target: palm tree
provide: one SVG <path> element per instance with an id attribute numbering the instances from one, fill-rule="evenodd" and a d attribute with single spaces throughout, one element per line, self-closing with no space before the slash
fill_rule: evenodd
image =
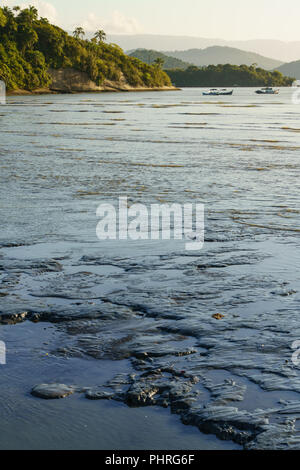
<path id="1" fill-rule="evenodd" d="M 38 10 L 33 6 L 29 6 L 28 8 L 30 15 L 32 19 L 37 19 L 38 17 Z"/>
<path id="2" fill-rule="evenodd" d="M 164 64 L 164 62 L 165 62 L 163 58 L 158 57 L 154 62 L 155 66 L 159 67 L 157 68 L 162 68 Z"/>
<path id="3" fill-rule="evenodd" d="M 24 13 L 24 17 L 28 16 L 27 17 L 28 19 L 30 24 L 32 25 L 34 21 L 36 21 L 38 18 L 38 10 L 33 6 L 29 6 L 28 8 L 23 10 L 23 12 L 21 9 L 19 10 L 14 7 L 13 10 L 17 11 L 16 12 L 20 11 L 21 12 L 20 14 Z"/>
<path id="4" fill-rule="evenodd" d="M 99 30 L 95 33 L 94 38 L 98 41 L 99 45 L 100 43 L 105 41 L 106 39 L 106 34 L 103 30 Z"/>
<path id="5" fill-rule="evenodd" d="M 77 39 L 81 39 L 85 36 L 85 32 L 83 28 L 81 27 L 76 27 L 73 33 L 73 36 Z"/>
<path id="6" fill-rule="evenodd" d="M 34 22 L 38 19 L 38 11 L 35 7 L 31 6 L 29 6 L 29 7 L 22 10 L 17 7 L 14 7 L 13 10 L 14 12 L 19 13 L 18 17 L 21 23 L 24 23 L 29 24 L 32 26 Z"/>

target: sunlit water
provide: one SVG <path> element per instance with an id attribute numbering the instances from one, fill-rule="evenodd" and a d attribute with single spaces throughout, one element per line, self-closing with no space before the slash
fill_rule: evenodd
<path id="1" fill-rule="evenodd" d="M 23 319 L 42 321 L 0 327 L 0 338 L 7 343 L 7 366 L 0 366 L 0 380 L 3 399 L 0 406 L 0 448 L 79 448 L 111 448 L 216 448 L 235 448 L 236 444 L 223 442 L 203 435 L 195 428 L 181 426 L 179 418 L 160 408 L 127 408 L 123 403 L 87 401 L 81 394 L 53 402 L 44 402 L 30 396 L 30 390 L 35 384 L 57 382 L 90 387 L 102 385 L 118 374 L 139 374 L 142 370 L 140 351 L 148 353 L 153 369 L 168 366 L 199 376 L 197 402 L 199 406 L 215 404 L 249 411 L 249 423 L 257 409 L 261 409 L 271 425 L 276 448 L 299 447 L 298 423 L 287 428 L 286 419 L 297 419 L 300 411 L 295 408 L 300 392 L 299 368 L 291 362 L 293 341 L 300 340 L 299 162 L 300 152 L 299 106 L 292 103 L 293 89 L 281 89 L 279 96 L 257 96 L 254 89 L 236 89 L 232 97 L 203 97 L 201 89 L 187 89 L 177 92 L 149 93 L 57 95 L 34 97 L 10 97 L 6 106 L 0 106 L 0 215 L 0 314 L 5 321 L 27 311 Z M 99 241 L 96 236 L 96 209 L 101 202 L 116 204 L 119 196 L 128 196 L 129 204 L 138 203 L 205 203 L 205 245 L 202 251 L 186 252 L 185 241 Z M 226 400 L 226 379 L 244 388 L 242 398 Z M 153 428 L 162 430 L 159 439 L 150 432 L 144 419 L 149 415 Z M 214 387 L 220 383 L 221 399 L 215 396 Z M 105 421 L 92 422 L 97 414 L 107 417 Z M 225 316 L 220 321 L 212 317 L 217 312 Z M 180 350 L 184 355 L 178 358 L 172 351 Z M 136 430 L 141 437 L 134 442 Z"/>

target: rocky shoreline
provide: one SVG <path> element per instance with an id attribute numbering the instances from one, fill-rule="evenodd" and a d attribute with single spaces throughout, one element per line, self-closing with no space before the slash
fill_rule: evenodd
<path id="1" fill-rule="evenodd" d="M 124 77 L 121 77 L 119 81 L 113 81 L 105 80 L 101 86 L 97 86 L 88 76 L 87 73 L 70 68 L 66 69 L 50 69 L 48 72 L 52 80 L 51 85 L 47 88 L 40 88 L 30 91 L 22 89 L 11 90 L 7 92 L 7 96 L 38 95 L 51 94 L 68 93 L 105 92 L 135 92 L 158 91 L 176 91 L 180 90 L 179 88 L 166 86 L 149 88 L 150 87 L 131 87 L 126 81 Z"/>
<path id="2" fill-rule="evenodd" d="M 45 95 L 68 94 L 93 93 L 98 93 L 113 92 L 117 93 L 128 92 L 152 92 L 175 91 L 180 91 L 180 88 L 173 87 L 151 88 L 122 88 L 106 86 L 101 90 L 63 91 L 59 91 L 53 90 L 49 88 L 38 89 L 30 91 L 22 89 L 11 90 L 7 92 L 7 96 L 30 96 Z"/>
<path id="3" fill-rule="evenodd" d="M 244 343 L 234 337 L 236 330 L 259 328 L 250 321 L 235 317 L 225 317 L 220 321 L 202 316 L 202 321 L 189 319 L 188 326 L 181 308 L 171 307 L 152 297 L 152 301 L 133 302 L 131 291 L 127 296 L 115 294 L 101 297 L 101 304 L 97 306 L 90 293 L 88 302 L 82 307 L 86 282 L 90 287 L 97 284 L 97 276 L 87 272 L 72 276 L 64 275 L 63 261 L 58 259 L 15 260 L 3 259 L 0 266 L 7 290 L 20 282 L 19 272 L 32 272 L 48 274 L 61 273 L 64 287 L 60 291 L 59 280 L 36 293 L 39 298 L 77 299 L 78 306 L 58 308 L 54 306 L 47 310 L 32 306 L 27 302 L 26 311 L 16 302 L 12 305 L 8 296 L 3 298 L 0 319 L 0 324 L 16 324 L 28 321 L 35 323 L 47 322 L 56 326 L 64 338 L 62 343 L 49 349 L 48 357 L 108 359 L 117 361 L 128 359 L 134 371 L 118 374 L 108 381 L 95 386 L 57 383 L 43 383 L 32 386 L 31 395 L 46 400 L 65 398 L 75 394 L 84 395 L 87 400 L 113 400 L 134 408 L 138 407 L 159 406 L 170 409 L 173 414 L 179 415 L 183 424 L 195 426 L 203 433 L 242 445 L 246 449 L 298 449 L 300 436 L 295 434 L 294 417 L 299 411 L 299 404 L 297 400 L 278 399 L 276 404 L 263 409 L 256 408 L 248 409 L 243 403 L 248 392 L 248 377 L 266 391 L 281 390 L 278 398 L 291 388 L 291 374 L 295 392 L 299 391 L 299 384 L 290 363 L 280 369 L 280 377 L 272 377 L 270 373 L 278 359 L 269 353 L 268 361 L 260 365 L 260 373 L 251 373 L 252 366 L 246 358 L 236 356 L 235 351 Z M 148 266 L 143 261 L 132 263 L 128 260 L 82 257 L 80 264 L 92 266 L 109 266 L 124 269 L 128 276 L 155 269 L 155 263 Z M 238 258 L 229 254 L 224 265 L 228 267 L 247 262 L 255 264 L 255 259 Z M 220 380 L 211 380 L 210 375 L 215 370 L 224 371 Z M 160 262 L 169 262 L 179 254 L 161 257 Z M 213 268 L 203 259 L 205 269 Z M 191 270 L 195 264 L 192 260 L 188 265 Z M 226 337 L 226 331 L 230 332 L 230 337 Z"/>

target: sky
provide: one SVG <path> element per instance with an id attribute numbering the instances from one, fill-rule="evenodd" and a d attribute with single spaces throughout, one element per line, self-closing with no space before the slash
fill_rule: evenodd
<path id="1" fill-rule="evenodd" d="M 0 0 L 0 4 L 11 6 L 17 5 L 24 6 L 30 4 L 36 6 L 42 16 L 46 16 L 53 22 L 68 30 L 73 30 L 75 26 L 83 26 L 86 31 L 94 31 L 98 29 L 103 29 L 109 34 L 154 34 L 196 36 L 206 38 L 220 38 L 228 40 L 265 39 L 278 39 L 286 41 L 300 40 L 299 20 L 300 16 L 300 0 L 294 0 L 196 0 L 68 0 Z"/>

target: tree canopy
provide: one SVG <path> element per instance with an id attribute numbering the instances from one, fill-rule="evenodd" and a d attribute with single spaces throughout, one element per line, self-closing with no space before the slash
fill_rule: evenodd
<path id="1" fill-rule="evenodd" d="M 21 9 L 17 7 L 13 8 L 4 7 L 0 9 L 0 78 L 6 82 L 7 89 L 14 89 L 18 88 L 30 90 L 49 86 L 51 81 L 48 71 L 50 67 L 55 69 L 71 67 L 84 72 L 99 86 L 106 80 L 117 81 L 124 78 L 128 84 L 134 87 L 158 87 L 171 85 L 169 77 L 158 67 L 148 65 L 137 59 L 125 55 L 121 48 L 116 45 L 104 43 L 106 36 L 104 31 L 99 29 L 91 41 L 84 39 L 84 30 L 80 27 L 76 28 L 72 36 L 57 26 L 50 24 L 46 18 L 39 18 L 37 10 L 33 7 Z"/>
<path id="2" fill-rule="evenodd" d="M 161 67 L 166 71 L 170 69 L 184 69 L 188 68 L 191 64 L 183 61 L 174 57 L 168 56 L 161 52 L 155 50 L 145 49 L 140 48 L 130 52 L 129 54 L 131 57 L 135 57 L 148 64 L 154 64 L 158 58 L 163 60 L 163 63 L 161 63 Z"/>
<path id="3" fill-rule="evenodd" d="M 195 66 L 191 66 L 185 70 L 168 70 L 168 74 L 176 85 L 180 87 L 230 87 L 234 86 L 249 87 L 278 86 L 289 86 L 293 84 L 294 79 L 283 75 L 278 71 L 270 72 L 258 67 L 254 64 L 251 66 L 242 65 L 240 66 L 227 64 L 225 65 L 212 65 L 205 67 L 199 68 Z"/>

